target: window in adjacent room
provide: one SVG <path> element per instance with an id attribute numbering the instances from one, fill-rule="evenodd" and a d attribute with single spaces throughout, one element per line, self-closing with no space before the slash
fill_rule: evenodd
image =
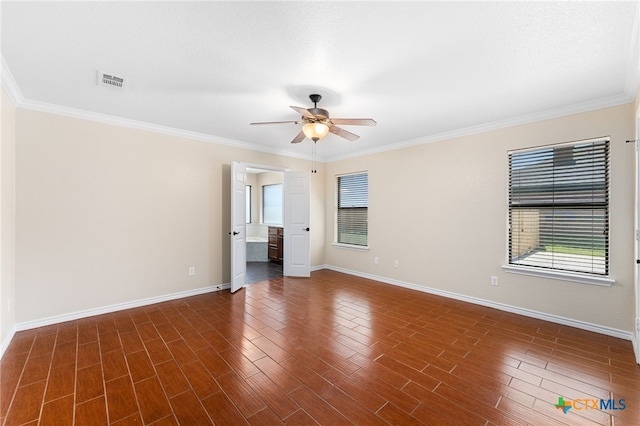
<path id="1" fill-rule="evenodd" d="M 569 273 L 585 274 L 605 277 L 609 275 L 609 138 L 604 138 L 511 152 L 509 158 L 509 265 Z"/>
<path id="2" fill-rule="evenodd" d="M 245 196 L 246 194 L 246 223 L 251 223 L 251 187 L 250 185 L 246 185 Z"/>
<path id="3" fill-rule="evenodd" d="M 364 172 L 337 176 L 337 243 L 364 247 L 368 246 L 368 174 Z"/>
<path id="4" fill-rule="evenodd" d="M 282 184 L 263 185 L 263 222 L 267 224 L 278 225 L 282 225 L 283 221 L 283 213 L 282 215 L 283 205 Z"/>

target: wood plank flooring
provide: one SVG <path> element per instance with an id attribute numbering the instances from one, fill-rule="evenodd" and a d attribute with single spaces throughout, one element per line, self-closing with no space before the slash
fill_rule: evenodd
<path id="1" fill-rule="evenodd" d="M 277 425 L 348 425 L 424 424 L 441 425 L 640 425 L 640 367 L 634 363 L 631 342 L 325 270 L 313 273 L 310 279 L 281 278 L 253 284 L 232 295 L 222 291 L 16 333 L 0 364 L 0 418 L 2 425 L 101 425 L 105 424 L 188 425 Z"/>

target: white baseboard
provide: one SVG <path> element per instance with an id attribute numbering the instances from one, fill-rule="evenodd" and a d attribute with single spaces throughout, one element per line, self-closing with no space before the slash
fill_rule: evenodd
<path id="1" fill-rule="evenodd" d="M 423 292 L 492 308 L 565 325 L 631 341 L 633 345 L 636 357 L 640 357 L 640 343 L 636 340 L 634 333 L 591 323 L 496 302 L 414 284 L 325 264 L 312 267 L 311 271 L 326 269 Z M 0 360 L 8 347 L 16 332 L 54 324 L 118 311 L 181 298 L 218 291 L 230 288 L 230 283 L 224 284 L 149 298 L 87 310 L 15 324 L 0 345 Z"/>
<path id="2" fill-rule="evenodd" d="M 13 338 L 17 330 L 15 325 L 13 325 L 5 338 L 0 344 L 0 361 Z"/>
<path id="3" fill-rule="evenodd" d="M 327 265 L 326 264 L 313 266 L 309 270 L 312 272 L 318 271 L 324 269 L 329 269 Z"/>
<path id="4" fill-rule="evenodd" d="M 54 316 L 42 319 L 20 323 L 15 326 L 16 331 L 21 331 L 30 329 L 79 319 L 143 306 L 207 293 L 218 291 L 230 288 L 230 284 L 228 283 L 191 290 L 153 297 L 96 308 L 62 315 Z"/>
<path id="5" fill-rule="evenodd" d="M 488 307 L 529 317 L 569 326 L 602 334 L 627 340 L 634 341 L 633 333 L 605 326 L 537 311 L 478 298 L 414 284 L 379 276 L 368 274 L 331 265 L 326 265 L 324 268 L 340 272 L 406 288 L 432 294 Z"/>

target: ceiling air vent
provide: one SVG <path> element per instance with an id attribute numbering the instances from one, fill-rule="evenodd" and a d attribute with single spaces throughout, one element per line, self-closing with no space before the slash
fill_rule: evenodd
<path id="1" fill-rule="evenodd" d="M 125 85 L 125 79 L 122 77 L 116 76 L 112 74 L 109 74 L 98 71 L 98 79 L 97 84 L 101 87 L 109 87 L 117 89 L 123 90 Z"/>

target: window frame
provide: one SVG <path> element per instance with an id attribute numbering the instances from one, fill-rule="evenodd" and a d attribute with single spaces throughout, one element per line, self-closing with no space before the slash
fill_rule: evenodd
<path id="1" fill-rule="evenodd" d="M 611 219 L 610 215 L 611 197 L 611 154 L 609 137 L 601 137 L 591 139 L 575 141 L 559 144 L 548 145 L 508 151 L 509 160 L 507 168 L 507 197 L 506 230 L 507 239 L 506 244 L 506 263 L 502 268 L 506 272 L 562 280 L 604 286 L 611 286 L 616 281 L 611 275 L 610 265 L 611 266 L 610 254 L 611 240 L 610 231 Z M 511 176 L 512 170 L 511 159 L 513 153 L 540 152 L 544 150 L 568 147 L 597 142 L 606 142 L 607 158 L 605 171 L 606 191 L 606 230 L 608 234 L 606 240 L 606 250 L 609 254 L 606 260 L 605 273 L 601 274 L 593 272 L 570 271 L 548 267 L 538 267 L 530 265 L 520 265 L 511 262 L 511 214 L 512 210 L 511 199 L 512 189 Z"/>
<path id="2" fill-rule="evenodd" d="M 252 222 L 252 209 L 253 205 L 252 200 L 252 186 L 250 185 L 245 185 L 245 200 L 246 204 L 245 209 L 245 218 L 246 224 L 251 224 Z M 247 214 L 249 219 L 247 222 Z"/>
<path id="3" fill-rule="evenodd" d="M 362 171 L 339 174 L 335 176 L 335 188 L 334 195 L 335 193 L 334 216 L 334 240 L 332 246 L 339 248 L 361 251 L 369 251 L 369 241 L 370 237 L 368 224 L 369 222 L 369 171 Z M 354 176 L 357 175 L 366 175 L 367 181 L 366 204 L 366 244 L 363 245 L 344 242 L 340 242 L 339 218 L 340 214 L 340 179 L 347 176 Z"/>

